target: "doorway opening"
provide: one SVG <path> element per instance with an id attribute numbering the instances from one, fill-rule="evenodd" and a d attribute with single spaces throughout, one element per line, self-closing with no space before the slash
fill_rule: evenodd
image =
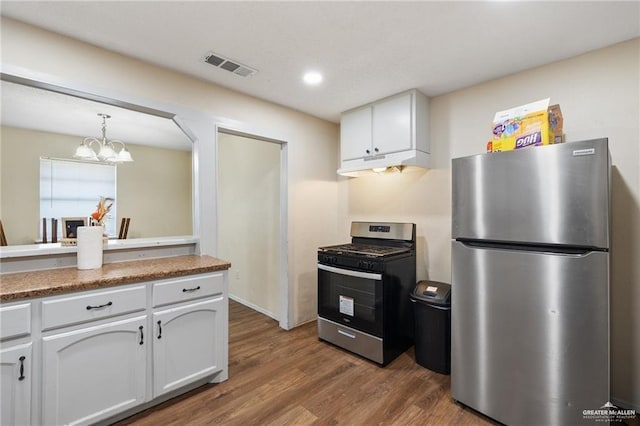
<path id="1" fill-rule="evenodd" d="M 289 329 L 288 286 L 286 267 L 286 197 L 286 143 L 226 129 L 218 128 L 217 140 L 218 208 L 218 256 L 232 263 L 229 273 L 229 298 L 279 321 L 281 328 Z"/>

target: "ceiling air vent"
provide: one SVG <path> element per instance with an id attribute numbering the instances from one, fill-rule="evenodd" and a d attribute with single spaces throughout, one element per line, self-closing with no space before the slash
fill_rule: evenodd
<path id="1" fill-rule="evenodd" d="M 205 56 L 204 62 L 214 66 L 228 71 L 240 76 L 245 77 L 251 76 L 257 72 L 257 70 L 251 68 L 217 54 L 210 53 Z"/>

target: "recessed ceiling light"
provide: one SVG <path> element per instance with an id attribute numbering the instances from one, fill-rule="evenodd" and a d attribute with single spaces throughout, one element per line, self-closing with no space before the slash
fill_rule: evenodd
<path id="1" fill-rule="evenodd" d="M 320 73 L 313 71 L 305 73 L 305 74 L 303 78 L 304 82 L 309 85 L 316 85 L 322 82 L 323 78 L 323 77 Z"/>

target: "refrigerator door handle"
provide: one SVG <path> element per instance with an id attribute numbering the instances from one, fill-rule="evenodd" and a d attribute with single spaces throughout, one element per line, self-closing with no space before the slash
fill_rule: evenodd
<path id="1" fill-rule="evenodd" d="M 577 257 L 585 257 L 595 252 L 609 252 L 605 249 L 592 247 L 564 246 L 559 246 L 535 244 L 510 243 L 486 241 L 482 241 L 462 239 L 458 239 L 457 241 L 469 248 L 478 249 L 493 249 L 507 251 L 519 251 L 552 255 L 561 255 Z"/>

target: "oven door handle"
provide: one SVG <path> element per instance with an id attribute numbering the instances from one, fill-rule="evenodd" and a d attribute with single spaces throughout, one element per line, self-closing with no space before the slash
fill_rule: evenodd
<path id="1" fill-rule="evenodd" d="M 373 273 L 363 272 L 350 270 L 338 268 L 321 264 L 318 264 L 318 269 L 337 274 L 350 276 L 358 278 L 368 279 L 380 281 L 382 280 L 382 275 Z"/>
<path id="2" fill-rule="evenodd" d="M 356 335 L 340 329 L 337 329 L 337 332 L 342 335 L 352 339 L 356 339 L 357 336 Z"/>

